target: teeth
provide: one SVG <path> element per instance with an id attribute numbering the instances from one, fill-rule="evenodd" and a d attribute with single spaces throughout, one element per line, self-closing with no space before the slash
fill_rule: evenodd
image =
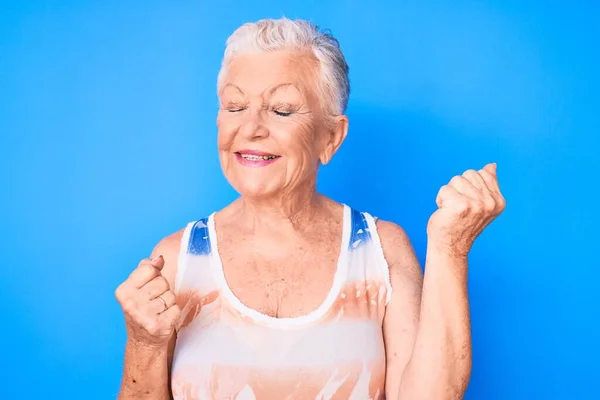
<path id="1" fill-rule="evenodd" d="M 245 159 L 254 161 L 263 160 L 268 160 L 276 158 L 276 156 L 261 156 L 257 155 L 241 154 L 241 157 Z"/>

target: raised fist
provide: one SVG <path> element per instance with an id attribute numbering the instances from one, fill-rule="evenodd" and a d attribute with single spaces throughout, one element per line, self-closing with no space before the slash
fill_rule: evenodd
<path id="1" fill-rule="evenodd" d="M 180 310 L 176 303 L 175 293 L 171 290 L 169 283 L 161 274 L 164 263 L 164 257 L 160 256 L 154 259 L 143 259 L 138 266 L 122 284 L 115 290 L 115 295 L 123 310 L 125 317 L 128 339 L 132 340 L 141 345 L 156 346 L 166 345 L 174 332 L 176 323 L 179 317 Z"/>
<path id="2" fill-rule="evenodd" d="M 496 164 L 489 164 L 479 171 L 469 170 L 459 176 L 453 177 L 447 185 L 442 186 L 437 196 L 436 201 L 438 208 L 430 218 L 427 228 L 429 244 L 459 256 L 466 256 L 470 250 L 473 243 L 486 226 L 490 224 L 505 208 L 506 202 L 500 191 L 496 174 Z"/>

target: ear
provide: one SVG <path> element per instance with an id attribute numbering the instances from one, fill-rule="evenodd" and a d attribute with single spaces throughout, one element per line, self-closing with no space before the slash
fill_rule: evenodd
<path id="1" fill-rule="evenodd" d="M 339 115 L 334 117 L 334 120 L 330 129 L 326 132 L 323 145 L 321 149 L 320 158 L 319 156 L 320 162 L 324 165 L 328 164 L 331 160 L 333 156 L 339 149 L 346 137 L 349 123 L 348 119 L 346 115 Z"/>

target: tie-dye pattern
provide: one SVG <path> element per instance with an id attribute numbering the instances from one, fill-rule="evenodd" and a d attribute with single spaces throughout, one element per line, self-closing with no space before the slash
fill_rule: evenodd
<path id="1" fill-rule="evenodd" d="M 322 305 L 308 315 L 296 318 L 275 318 L 262 314 L 243 305 L 226 285 L 218 253 L 213 216 L 188 224 L 184 233 L 176 283 L 177 300 L 182 308 L 172 368 L 172 392 L 175 400 L 197 400 L 228 399 L 235 400 L 292 399 L 327 400 L 342 399 L 363 400 L 384 398 L 385 368 L 385 352 L 382 333 L 383 315 L 391 294 L 388 271 L 376 230 L 374 218 L 367 213 L 361 213 L 344 206 L 344 220 L 343 251 L 330 293 Z"/>

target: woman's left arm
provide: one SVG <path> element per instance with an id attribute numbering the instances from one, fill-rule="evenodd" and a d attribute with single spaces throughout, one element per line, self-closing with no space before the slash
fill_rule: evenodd
<path id="1" fill-rule="evenodd" d="M 428 238 L 424 279 L 421 280 L 420 270 L 409 241 L 405 234 L 399 227 L 382 225 L 381 240 L 390 268 L 391 283 L 394 290 L 384 318 L 384 332 L 388 364 L 386 374 L 386 398 L 405 400 L 448 400 L 461 399 L 466 391 L 471 371 L 471 337 L 467 286 L 468 254 L 475 239 L 492 220 L 504 210 L 505 202 L 498 187 L 495 164 L 490 164 L 478 171 L 470 170 L 452 179 L 449 184 L 442 187 L 436 200 L 439 208 L 430 218 L 427 230 Z"/>

